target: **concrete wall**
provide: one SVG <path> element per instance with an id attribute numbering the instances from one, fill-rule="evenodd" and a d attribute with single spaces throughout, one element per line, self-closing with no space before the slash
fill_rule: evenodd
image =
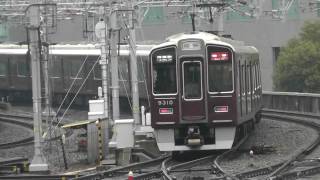
<path id="1" fill-rule="evenodd" d="M 309 113 L 318 114 L 320 113 L 319 104 L 320 95 L 318 94 L 305 93 L 285 92 L 270 92 L 264 91 L 263 94 L 263 107 L 269 109 L 274 109 L 282 111 L 291 111 Z"/>

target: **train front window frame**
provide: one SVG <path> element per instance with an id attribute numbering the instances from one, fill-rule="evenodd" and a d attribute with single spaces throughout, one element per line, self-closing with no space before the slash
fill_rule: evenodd
<path id="1" fill-rule="evenodd" d="M 170 95 L 177 95 L 178 91 L 177 70 L 177 66 L 176 47 L 174 46 L 169 46 L 171 47 L 166 47 L 154 50 L 155 51 L 151 53 L 151 69 L 152 91 L 153 95 L 157 96 Z M 162 61 L 156 62 L 160 59 L 156 56 L 161 56 L 162 60 L 165 56 L 167 57 L 169 56 L 170 61 Z M 168 87 L 172 87 L 169 90 Z"/>
<path id="2" fill-rule="evenodd" d="M 233 52 L 231 48 L 226 46 L 222 46 L 210 44 L 211 45 L 207 45 L 206 49 L 207 53 L 207 62 L 208 60 L 207 69 L 207 79 L 208 93 L 211 94 L 224 94 L 233 93 L 234 91 L 234 63 Z M 231 74 L 226 78 L 224 75 L 219 77 L 220 79 L 216 82 L 221 82 L 221 79 L 224 78 L 222 81 L 231 83 L 227 86 L 230 86 L 230 89 L 226 89 L 221 87 L 215 87 L 218 84 L 214 84 L 215 83 L 213 82 L 217 80 L 212 80 L 211 78 L 217 78 L 210 75 L 214 75 L 215 72 L 210 71 L 210 69 L 212 65 L 219 65 L 221 70 L 225 70 L 228 67 L 231 72 Z M 228 53 L 228 59 L 215 60 L 211 60 L 211 53 L 216 53 Z M 229 66 L 227 67 L 223 67 L 220 65 L 224 65 L 228 63 L 231 63 L 227 65 Z M 212 88 L 213 84 L 214 85 L 215 88 Z"/>

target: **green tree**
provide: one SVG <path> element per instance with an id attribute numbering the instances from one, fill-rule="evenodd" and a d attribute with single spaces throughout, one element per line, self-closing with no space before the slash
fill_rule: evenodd
<path id="1" fill-rule="evenodd" d="M 279 91 L 300 92 L 320 93 L 320 21 L 316 21 L 312 22 L 307 22 L 303 27 L 299 37 L 289 41 L 286 47 L 282 48 L 276 65 L 275 72 L 273 78 L 274 80 L 275 90 Z"/>

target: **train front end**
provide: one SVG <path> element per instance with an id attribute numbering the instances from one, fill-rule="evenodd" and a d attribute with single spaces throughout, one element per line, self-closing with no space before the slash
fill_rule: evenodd
<path id="1" fill-rule="evenodd" d="M 150 109 L 151 113 L 152 126 L 155 130 L 155 134 L 158 146 L 161 151 L 211 150 L 216 149 L 230 149 L 235 139 L 236 128 L 235 124 L 236 114 L 236 102 L 234 82 L 233 57 L 233 50 L 226 44 L 215 40 L 217 36 L 205 33 L 183 34 L 179 37 L 176 37 L 152 50 L 150 56 L 150 87 L 151 105 Z"/>

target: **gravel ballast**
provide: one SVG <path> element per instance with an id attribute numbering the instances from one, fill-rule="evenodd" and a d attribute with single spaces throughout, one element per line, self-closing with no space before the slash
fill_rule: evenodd
<path id="1" fill-rule="evenodd" d="M 256 125 L 255 131 L 251 134 L 247 141 L 241 146 L 238 154 L 234 158 L 222 161 L 222 165 L 223 169 L 227 170 L 227 172 L 234 174 L 255 169 L 262 168 L 282 162 L 298 152 L 303 148 L 311 144 L 317 137 L 317 132 L 313 129 L 298 124 L 279 121 L 264 119 L 262 119 L 260 123 Z M 251 156 L 249 152 L 252 146 L 256 146 L 261 145 L 272 147 L 275 151 L 262 154 L 255 154 Z"/>
<path id="2" fill-rule="evenodd" d="M 256 125 L 255 130 L 244 144 L 240 147 L 240 151 L 236 153 L 232 159 L 224 160 L 222 162 L 222 168 L 233 174 L 264 167 L 281 162 L 295 153 L 299 152 L 302 148 L 307 146 L 315 139 L 317 134 L 313 129 L 296 124 L 265 119 L 262 119 L 260 123 Z M 65 148 L 66 152 L 67 162 L 69 169 L 68 171 L 86 168 L 94 166 L 86 163 L 86 153 L 79 151 L 78 144 L 79 139 L 78 134 L 83 133 L 81 130 L 75 130 L 71 136 L 67 137 Z M 44 143 L 43 150 L 44 154 L 47 159 L 51 173 L 59 173 L 66 172 L 63 159 L 60 140 L 57 140 L 50 143 Z M 32 160 L 34 148 L 31 144 L 31 146 L 19 147 L 8 150 L 0 150 L 0 158 L 22 157 L 26 157 Z M 7 137 L 12 137 L 10 141 L 16 138 L 25 136 L 27 133 L 17 129 L 9 130 L 2 123 L 0 126 L 0 137 L 4 137 L 3 133 Z M 67 114 L 66 119 L 63 123 L 72 122 L 79 120 L 85 120 L 87 117 L 87 112 L 72 110 Z M 261 145 L 272 146 L 276 151 L 268 153 L 250 156 L 249 151 L 252 146 Z M 18 107 L 17 111 L 31 113 L 33 107 Z M 311 157 L 319 157 L 320 153 L 320 150 L 316 150 Z"/>

